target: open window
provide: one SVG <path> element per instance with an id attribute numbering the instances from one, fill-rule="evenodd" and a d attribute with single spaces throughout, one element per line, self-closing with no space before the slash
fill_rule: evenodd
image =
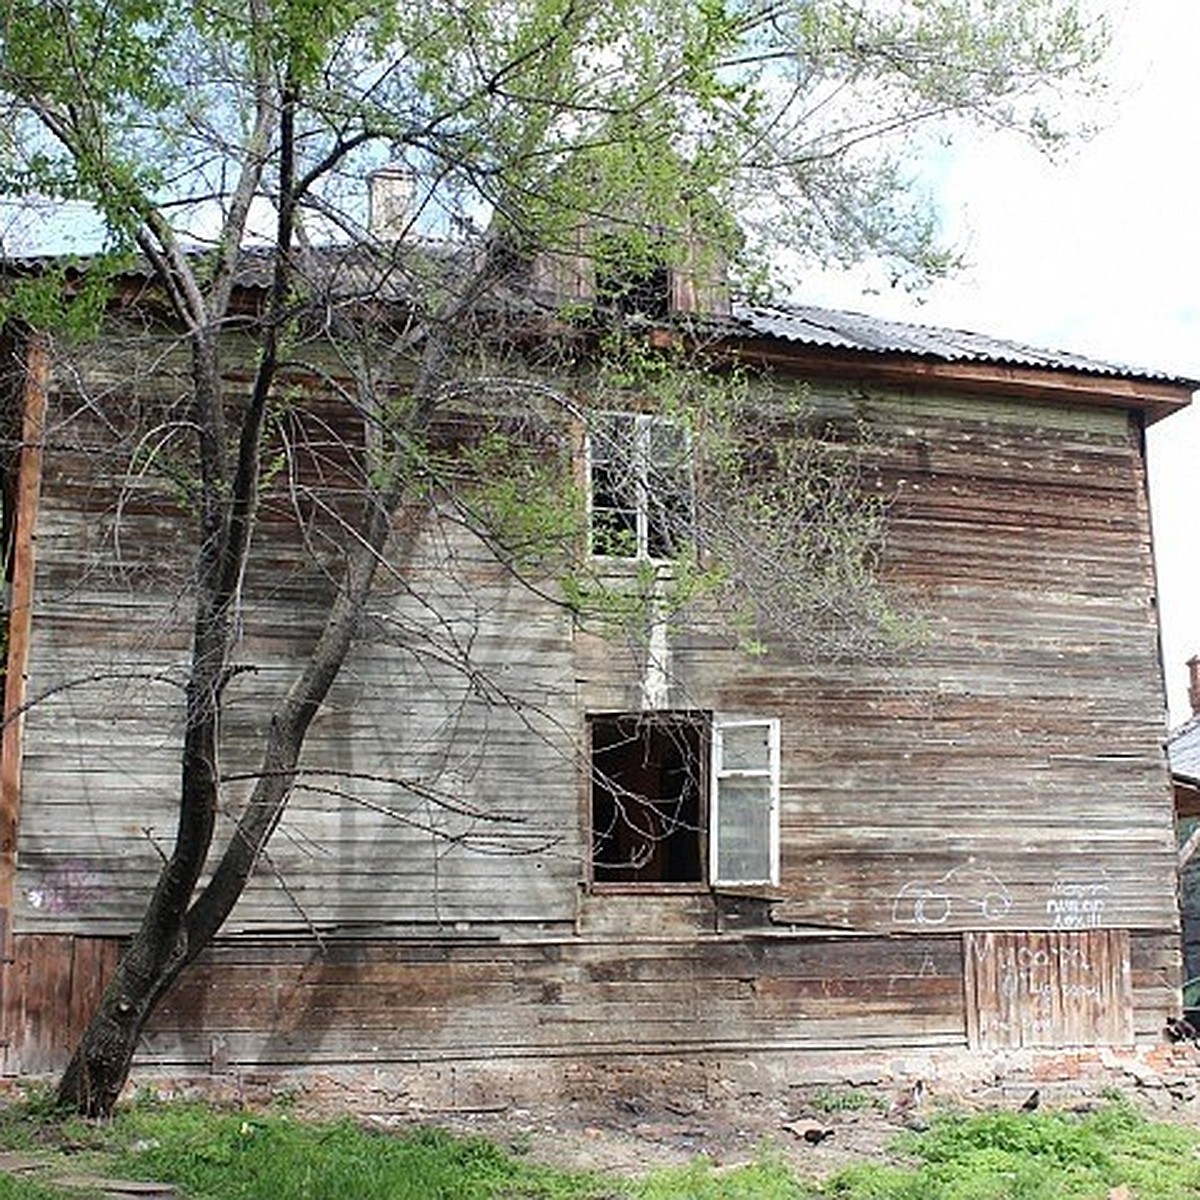
<path id="1" fill-rule="evenodd" d="M 716 717 L 706 712 L 660 711 L 592 716 L 589 720 L 591 744 L 591 879 L 598 884 L 729 886 L 778 883 L 779 873 L 779 820 L 780 740 L 778 719 Z"/>
<path id="2" fill-rule="evenodd" d="M 779 850 L 778 827 L 780 767 L 780 731 L 777 719 L 727 719 L 714 721 L 712 758 L 710 879 L 714 884 L 777 883 L 779 876 Z"/>
<path id="3" fill-rule="evenodd" d="M 596 556 L 630 559 L 668 560 L 678 557 L 691 538 L 693 511 L 691 447 L 686 428 L 664 416 L 626 412 L 596 413 L 590 418 L 587 448 L 591 549 Z"/>

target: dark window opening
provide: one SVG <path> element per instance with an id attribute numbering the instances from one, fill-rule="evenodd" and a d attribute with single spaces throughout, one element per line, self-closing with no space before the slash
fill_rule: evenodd
<path id="1" fill-rule="evenodd" d="M 630 317 L 635 316 L 656 320 L 667 319 L 671 310 L 671 273 L 663 263 L 640 268 L 606 271 L 598 267 L 596 283 L 597 300 L 604 311 Z"/>
<path id="2" fill-rule="evenodd" d="M 596 883 L 703 883 L 705 876 L 704 814 L 705 766 L 708 758 L 709 718 L 701 713 L 658 713 L 595 717 L 591 718 L 591 758 L 592 876 Z"/>
<path id="3" fill-rule="evenodd" d="M 600 414 L 593 420 L 589 459 L 593 554 L 611 557 L 637 557 L 639 549 L 639 512 L 644 489 L 640 481 L 636 417 L 623 414 Z"/>

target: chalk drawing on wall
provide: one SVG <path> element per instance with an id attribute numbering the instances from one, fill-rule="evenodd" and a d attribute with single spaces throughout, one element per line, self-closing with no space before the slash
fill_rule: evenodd
<path id="1" fill-rule="evenodd" d="M 1103 867 L 1090 875 L 1062 874 L 1055 876 L 1046 905 L 1046 913 L 1054 929 L 1084 929 L 1101 927 L 1104 923 L 1110 884 Z"/>
<path id="2" fill-rule="evenodd" d="M 79 860 L 68 860 L 56 869 L 45 874 L 38 884 L 27 889 L 24 895 L 30 907 L 43 912 L 54 914 L 82 912 L 93 906 L 101 897 L 102 891 L 97 877 Z"/>
<path id="3" fill-rule="evenodd" d="M 982 919 L 995 922 L 1006 916 L 1012 907 L 1012 897 L 1002 880 L 991 870 L 969 861 L 953 868 L 932 882 L 910 881 L 901 888 L 893 901 L 893 919 L 896 923 L 932 927 L 941 926 L 952 920 Z"/>

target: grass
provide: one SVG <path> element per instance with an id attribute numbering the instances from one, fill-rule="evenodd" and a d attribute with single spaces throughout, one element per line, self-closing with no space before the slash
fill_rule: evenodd
<path id="1" fill-rule="evenodd" d="M 878 1108 L 882 1104 L 880 1097 L 875 1093 L 855 1088 L 822 1087 L 815 1090 L 808 1098 L 808 1104 L 813 1110 L 827 1114 L 856 1111 L 868 1108 Z"/>
<path id="2" fill-rule="evenodd" d="M 118 1127 L 124 1147 L 115 1164 L 124 1175 L 173 1181 L 195 1200 L 328 1200 L 344 1197 L 366 1200 L 487 1200 L 497 1197 L 578 1200 L 603 1195 L 603 1183 L 585 1175 L 572 1175 L 519 1160 L 482 1138 L 457 1138 L 436 1129 L 421 1129 L 403 1136 L 365 1130 L 347 1119 L 330 1124 L 311 1124 L 283 1115 L 220 1114 L 201 1106 L 170 1105 L 136 1109 L 120 1117 Z"/>
<path id="3" fill-rule="evenodd" d="M 899 1139 L 896 1147 L 919 1161 L 910 1170 L 873 1163 L 840 1171 L 818 1194 L 833 1200 L 1101 1200 L 1123 1184 L 1136 1200 L 1184 1200 L 1200 1196 L 1200 1137 L 1195 1130 L 1148 1122 L 1126 1103 L 1116 1102 L 1085 1118 L 1061 1113 L 996 1113 L 966 1117 L 948 1117 L 935 1121 L 928 1132 Z"/>
<path id="4" fill-rule="evenodd" d="M 366 1130 L 349 1120 L 310 1124 L 286 1112 L 254 1113 L 220 1110 L 196 1104 L 137 1103 L 105 1125 L 55 1120 L 36 1099 L 0 1109 L 0 1148 L 42 1151 L 62 1162 L 64 1173 L 102 1173 L 172 1182 L 191 1200 L 550 1200 L 1103 1200 L 1122 1184 L 1136 1200 L 1183 1200 L 1200 1196 L 1200 1133 L 1183 1127 L 1151 1123 L 1119 1099 L 1088 1115 L 1010 1112 L 935 1118 L 927 1132 L 900 1136 L 896 1148 L 909 1164 L 865 1163 L 846 1168 L 821 1182 L 799 1178 L 778 1152 L 766 1147 L 755 1163 L 734 1169 L 720 1168 L 702 1159 L 684 1168 L 656 1171 L 636 1181 L 542 1167 L 480 1138 L 459 1138 L 431 1128 L 398 1135 Z M 54 1200 L 63 1194 L 45 1182 L 0 1177 L 0 1200 Z"/>
<path id="5" fill-rule="evenodd" d="M 68 1193 L 38 1181 L 0 1175 L 0 1200 L 61 1200 L 69 1195 L 70 1200 L 81 1200 L 81 1193 L 76 1191 Z"/>

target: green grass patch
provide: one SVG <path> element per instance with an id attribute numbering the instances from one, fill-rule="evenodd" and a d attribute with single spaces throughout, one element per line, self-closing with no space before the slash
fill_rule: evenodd
<path id="1" fill-rule="evenodd" d="M 129 1177 L 166 1180 L 176 1184 L 193 1200 L 445 1200 L 585 1200 L 611 1194 L 597 1177 L 560 1171 L 519 1160 L 483 1138 L 458 1138 L 437 1129 L 421 1129 L 402 1135 L 366 1130 L 347 1119 L 330 1124 L 311 1124 L 288 1116 L 216 1112 L 203 1106 L 170 1105 L 132 1109 L 118 1118 L 117 1129 L 124 1146 L 114 1166 Z"/>
<path id="2" fill-rule="evenodd" d="M 830 1178 L 818 1194 L 831 1200 L 1103 1200 L 1115 1186 L 1126 1185 L 1136 1200 L 1183 1200 L 1200 1196 L 1200 1135 L 1193 1129 L 1148 1122 L 1127 1104 L 1117 1102 L 1087 1116 L 1051 1112 L 1032 1114 L 1008 1112 L 938 1119 L 928 1132 L 897 1139 L 896 1149 L 920 1161 L 910 1169 L 874 1164 L 851 1167 Z"/>
<path id="3" fill-rule="evenodd" d="M 828 1114 L 840 1112 L 852 1112 L 870 1108 L 882 1108 L 882 1102 L 878 1095 L 856 1088 L 821 1087 L 814 1090 L 807 1098 L 808 1105 L 815 1111 Z"/>
<path id="4" fill-rule="evenodd" d="M 778 1156 L 765 1151 L 756 1163 L 731 1169 L 719 1169 L 706 1160 L 700 1160 L 686 1168 L 657 1171 L 631 1187 L 627 1195 L 638 1200 L 769 1200 L 808 1200 L 821 1194 L 811 1185 L 803 1184 Z"/>
<path id="5" fill-rule="evenodd" d="M 636 1181 L 543 1167 L 481 1138 L 461 1138 L 426 1127 L 397 1134 L 366 1129 L 348 1119 L 331 1123 L 306 1122 L 285 1111 L 261 1113 L 221 1110 L 196 1104 L 139 1103 L 124 1109 L 112 1123 L 59 1122 L 36 1100 L 0 1108 L 0 1147 L 57 1156 L 65 1171 L 150 1179 L 172 1183 L 190 1200 L 556 1200 L 1106 1200 L 1111 1189 L 1124 1184 L 1136 1200 L 1185 1200 L 1200 1197 L 1200 1135 L 1193 1129 L 1149 1122 L 1120 1100 L 1086 1116 L 1048 1111 L 937 1117 L 928 1131 L 897 1138 L 898 1162 L 855 1164 L 820 1182 L 799 1177 L 779 1151 L 766 1147 L 753 1164 L 728 1169 L 701 1159 L 684 1168 L 655 1171 Z M 0 1200 L 55 1200 L 63 1194 L 41 1180 L 0 1178 Z"/>
<path id="6" fill-rule="evenodd" d="M 7 1176 L 0 1173 L 0 1200 L 86 1200 L 86 1194 L 76 1191 L 67 1192 L 36 1180 Z"/>

